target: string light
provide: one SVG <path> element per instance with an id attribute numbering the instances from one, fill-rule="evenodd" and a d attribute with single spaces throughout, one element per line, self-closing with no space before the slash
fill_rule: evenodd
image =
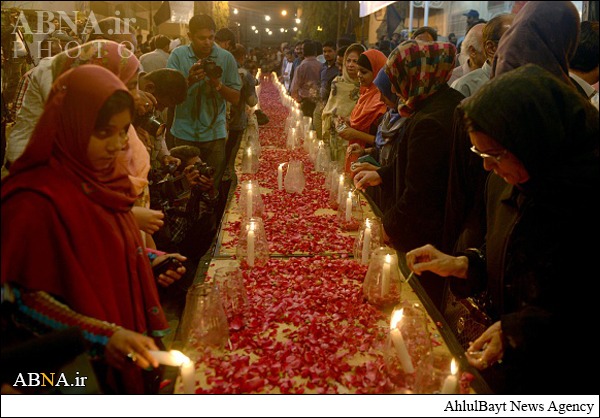
<path id="1" fill-rule="evenodd" d="M 237 15 L 239 12 L 237 8 L 234 8 L 233 10 L 233 14 Z"/>
<path id="2" fill-rule="evenodd" d="M 282 16 L 286 16 L 287 14 L 287 10 L 282 10 L 281 13 Z"/>
<path id="3" fill-rule="evenodd" d="M 266 14 L 265 19 L 267 22 L 271 20 L 271 18 L 268 14 L 267 16 Z"/>

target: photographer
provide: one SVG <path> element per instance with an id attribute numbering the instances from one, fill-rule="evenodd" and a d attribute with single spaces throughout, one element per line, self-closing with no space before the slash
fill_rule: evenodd
<path id="1" fill-rule="evenodd" d="M 165 220 L 165 226 L 154 237 L 158 247 L 170 252 L 178 252 L 184 255 L 193 262 L 197 262 L 200 258 L 209 248 L 216 231 L 216 221 L 214 209 L 218 199 L 218 193 L 214 186 L 214 169 L 201 161 L 199 148 L 191 146 L 179 146 L 171 149 L 171 155 L 183 162 L 178 166 L 172 165 L 166 169 L 167 173 L 161 180 L 153 183 L 151 196 L 160 196 L 153 204 L 155 209 L 162 209 L 166 215 Z"/>
<path id="2" fill-rule="evenodd" d="M 159 114 L 167 108 L 173 108 L 184 101 L 187 93 L 187 84 L 184 76 L 176 70 L 163 68 L 147 73 L 142 73 L 139 77 L 139 89 L 144 92 L 152 95 L 157 100 L 153 110 L 148 111 L 146 114 L 137 117 L 134 121 L 134 125 L 139 136 L 149 152 L 151 165 L 153 169 L 158 169 L 171 163 L 180 164 L 179 160 L 171 156 L 165 141 L 166 126 Z"/>
<path id="3" fill-rule="evenodd" d="M 188 36 L 192 44 L 177 47 L 172 51 L 166 67 L 180 71 L 188 80 L 187 99 L 177 106 L 171 131 L 175 145 L 189 145 L 197 147 L 203 160 L 215 169 L 214 184 L 218 190 L 225 168 L 225 139 L 227 135 L 226 120 L 226 101 L 235 104 L 239 102 L 241 85 L 236 61 L 232 55 L 214 43 L 216 26 L 212 18 L 206 15 L 196 15 L 190 19 Z"/>

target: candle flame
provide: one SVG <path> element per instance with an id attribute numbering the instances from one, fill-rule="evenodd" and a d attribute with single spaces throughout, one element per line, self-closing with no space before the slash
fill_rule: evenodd
<path id="1" fill-rule="evenodd" d="M 392 329 L 396 329 L 398 324 L 401 320 L 403 315 L 403 309 L 399 309 L 401 310 L 395 310 L 392 315 L 392 317 L 390 323 L 390 328 Z"/>
<path id="2" fill-rule="evenodd" d="M 179 351 L 177 350 L 170 350 L 170 354 L 172 355 L 176 362 L 177 362 L 181 365 L 185 364 L 191 361 L 190 358 L 185 355 Z"/>
<path id="3" fill-rule="evenodd" d="M 250 222 L 249 225 L 250 231 L 255 231 L 255 222 Z"/>
<path id="4" fill-rule="evenodd" d="M 366 228 L 370 228 L 371 227 L 370 224 L 370 220 L 367 218 L 365 221 Z"/>
<path id="5" fill-rule="evenodd" d="M 285 163 L 281 163 L 280 165 L 279 163 L 279 169 L 281 169 L 282 171 L 284 164 L 285 166 Z"/>
<path id="6" fill-rule="evenodd" d="M 348 198 L 351 199 L 352 197 L 352 193 L 350 190 L 348 193 Z"/>
<path id="7" fill-rule="evenodd" d="M 391 256 L 390 254 L 386 254 L 385 259 L 385 263 L 389 263 L 387 264 L 391 263 Z"/>
<path id="8" fill-rule="evenodd" d="M 247 149 L 247 154 L 249 157 L 252 156 L 252 149 L 250 148 Z"/>
<path id="9" fill-rule="evenodd" d="M 451 362 L 451 373 L 452 375 L 456 375 L 458 371 L 458 365 L 456 363 L 455 359 L 453 358 Z"/>
<path id="10" fill-rule="evenodd" d="M 252 183 L 248 183 L 247 188 L 250 192 L 252 189 Z"/>
<path id="11" fill-rule="evenodd" d="M 341 185 L 342 183 L 343 185 L 344 180 L 344 176 L 345 175 L 341 174 L 339 180 Z"/>

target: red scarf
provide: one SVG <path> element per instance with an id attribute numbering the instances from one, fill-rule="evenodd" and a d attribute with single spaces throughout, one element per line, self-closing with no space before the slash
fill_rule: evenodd
<path id="1" fill-rule="evenodd" d="M 124 84 L 106 69 L 90 64 L 66 72 L 55 82 L 43 114 L 22 157 L 15 161 L 10 174 L 2 183 L 2 259 L 1 270 L 2 282 L 12 282 L 30 290 L 47 292 L 59 298 L 75 311 L 88 316 L 114 323 L 137 332 L 160 336 L 169 327 L 160 305 L 155 282 L 149 262 L 144 253 L 138 227 L 130 210 L 135 198 L 125 166 L 118 162 L 102 173 L 91 170 L 87 155 L 87 148 L 98 113 L 105 101 L 117 90 L 127 90 Z M 29 204 L 31 200 L 39 202 L 39 213 Z"/>
<path id="2" fill-rule="evenodd" d="M 387 111 L 387 106 L 381 101 L 379 89 L 372 83 L 367 87 L 361 87 L 359 98 L 351 114 L 350 123 L 351 127 L 362 132 L 369 133 L 372 125 L 377 119 Z M 384 66 L 386 62 L 386 58 L 384 54 L 377 50 L 369 50 L 361 53 L 367 57 L 371 65 L 374 79 Z M 355 143 L 359 143 L 363 145 L 362 141 L 350 140 L 350 144 Z"/>

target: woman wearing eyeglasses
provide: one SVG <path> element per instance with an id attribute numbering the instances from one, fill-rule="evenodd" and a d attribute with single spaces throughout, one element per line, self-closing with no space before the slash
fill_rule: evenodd
<path id="1" fill-rule="evenodd" d="M 488 312 L 496 322 L 471 344 L 467 352 L 468 361 L 483 372 L 490 386 L 500 393 L 592 393 L 597 390 L 583 383 L 587 369 L 577 362 L 578 341 L 587 334 L 586 324 L 598 315 L 591 311 L 595 303 L 586 284 L 598 274 L 594 263 L 600 254 L 600 206 L 597 194 L 600 187 L 600 167 L 598 153 L 598 111 L 573 88 L 541 67 L 529 64 L 494 79 L 461 105 L 472 145 L 471 150 L 482 158 L 484 168 L 491 172 L 486 185 L 487 235 L 482 249 L 470 249 L 458 257 L 447 255 L 429 245 L 407 252 L 408 267 L 418 275 L 427 270 L 456 281 L 464 280 L 474 293 L 486 289 L 491 297 L 491 308 Z"/>

